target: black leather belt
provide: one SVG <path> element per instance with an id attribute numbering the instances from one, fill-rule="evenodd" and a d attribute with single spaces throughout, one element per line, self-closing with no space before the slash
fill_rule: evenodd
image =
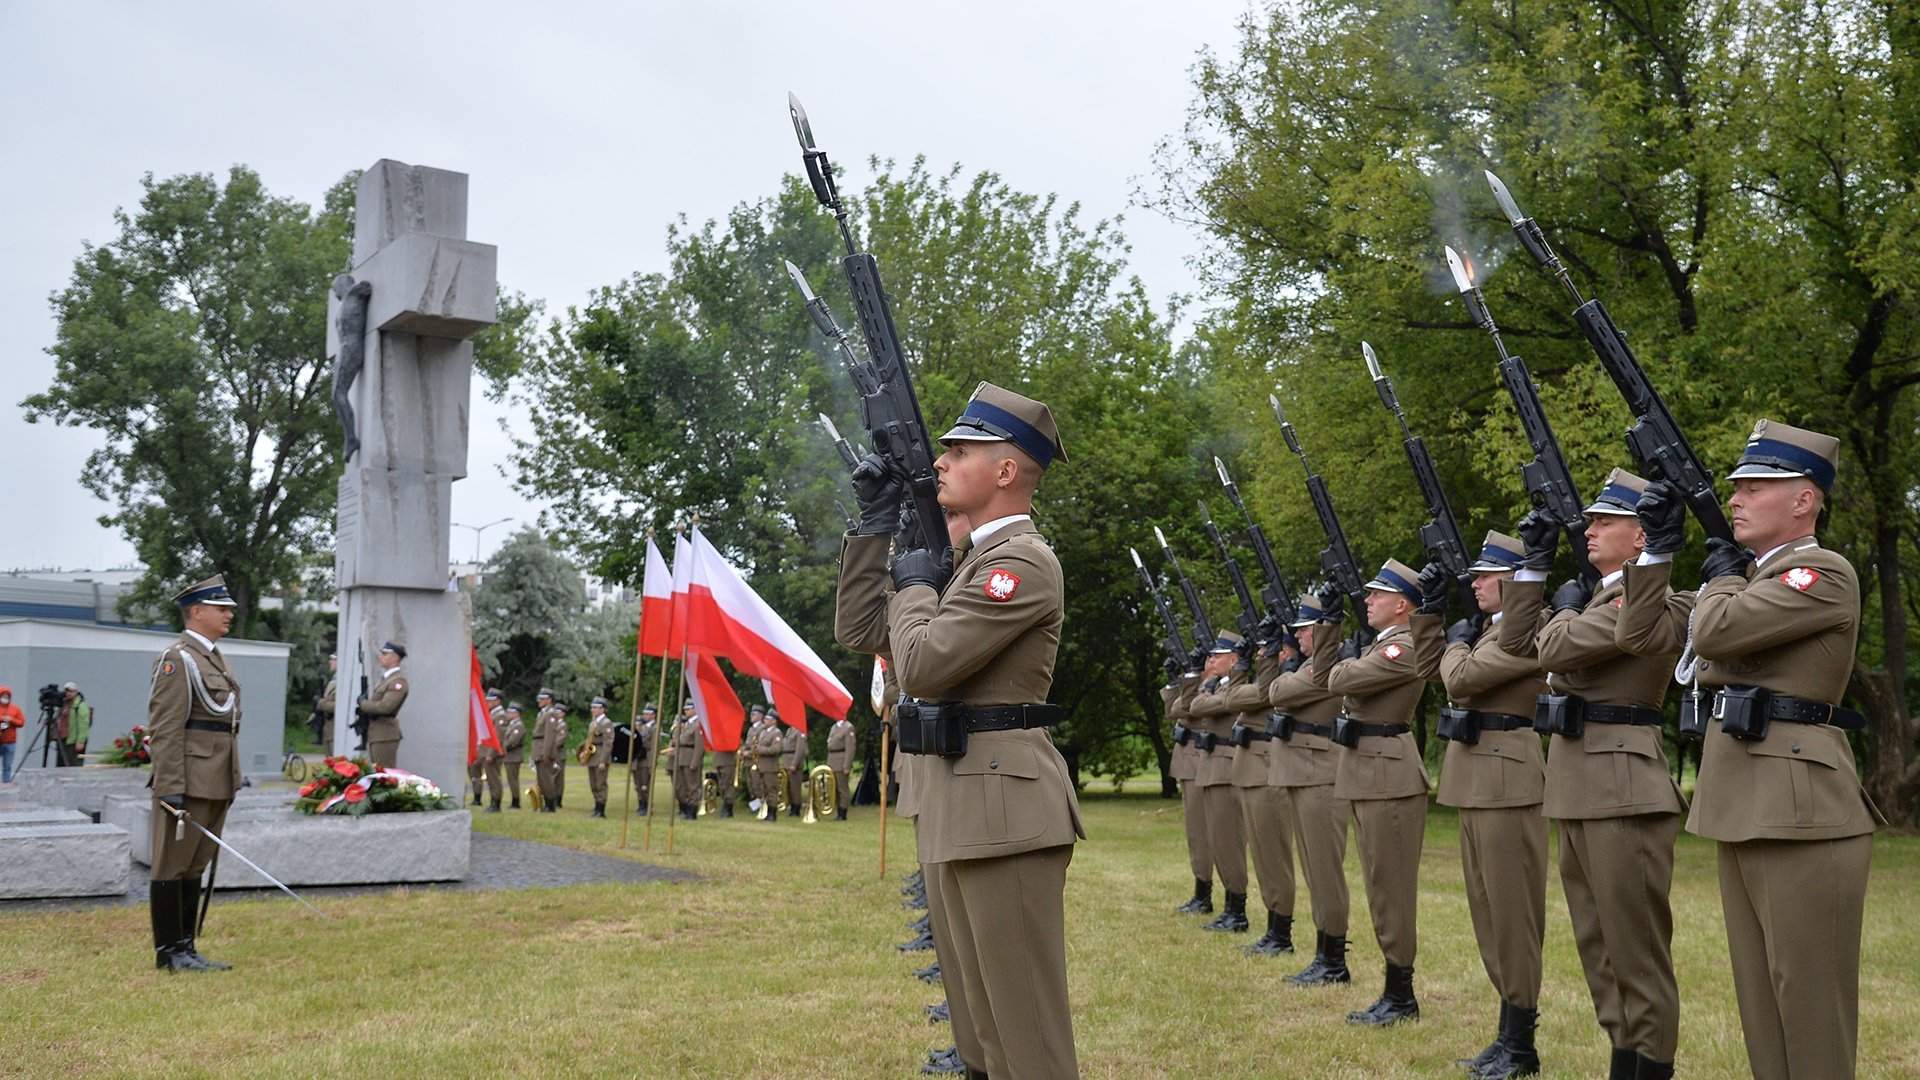
<path id="1" fill-rule="evenodd" d="M 966 728 L 971 733 L 1016 730 L 1050 727 L 1058 724 L 1064 719 L 1064 708 L 1051 704 L 1021 704 L 1013 705 L 965 706 Z"/>
<path id="2" fill-rule="evenodd" d="M 1516 715 L 1486 712 L 1477 713 L 1479 720 L 1479 726 L 1482 731 L 1507 731 L 1533 727 L 1533 718 Z"/>
<path id="3" fill-rule="evenodd" d="M 1293 726 L 1293 733 L 1298 734 L 1305 734 L 1329 739 L 1332 733 L 1331 725 L 1316 724 L 1296 721 Z"/>
<path id="4" fill-rule="evenodd" d="M 186 729 L 226 734 L 233 734 L 237 729 L 230 723 L 226 722 L 203 720 L 190 720 L 185 723 Z"/>
<path id="5" fill-rule="evenodd" d="M 1274 737 L 1263 729 L 1253 727 L 1236 722 L 1232 729 L 1232 734 L 1235 745 L 1245 745 L 1239 740 L 1262 741 L 1269 741 Z"/>
<path id="6" fill-rule="evenodd" d="M 1845 730 L 1862 730 L 1865 726 L 1865 717 L 1858 712 L 1827 703 L 1788 695 L 1770 693 L 1767 697 L 1766 709 L 1769 720 L 1815 725 L 1829 725 Z"/>
<path id="7" fill-rule="evenodd" d="M 1600 704 L 1589 702 L 1584 705 L 1584 720 L 1589 723 L 1612 724 L 1625 724 L 1643 726 L 1662 726 L 1663 716 L 1661 710 L 1637 706 Z"/>
<path id="8" fill-rule="evenodd" d="M 1410 727 L 1405 724 L 1384 724 L 1355 722 L 1349 726 L 1361 737 L 1396 737 L 1410 732 Z M 1296 730 L 1304 730 L 1306 726 L 1299 726 Z"/>

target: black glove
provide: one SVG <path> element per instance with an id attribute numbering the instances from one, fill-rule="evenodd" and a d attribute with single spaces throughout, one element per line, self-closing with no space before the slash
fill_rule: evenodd
<path id="1" fill-rule="evenodd" d="M 1292 673 L 1297 671 L 1305 664 L 1305 658 L 1297 652 L 1282 663 L 1279 670 L 1283 673 Z"/>
<path id="2" fill-rule="evenodd" d="M 1336 659 L 1341 660 L 1353 660 L 1359 658 L 1361 651 L 1361 645 L 1357 635 L 1342 639 Z"/>
<path id="3" fill-rule="evenodd" d="M 1164 660 L 1163 665 L 1168 674 L 1170 681 L 1177 682 L 1185 670 L 1180 660 L 1174 657 L 1170 656 Z"/>
<path id="4" fill-rule="evenodd" d="M 1516 529 L 1525 546 L 1525 553 L 1520 565 L 1526 569 L 1543 571 L 1549 569 L 1553 560 L 1563 526 L 1556 516 L 1544 508 L 1537 508 L 1528 512 L 1516 525 Z"/>
<path id="5" fill-rule="evenodd" d="M 1420 614 L 1435 615 L 1444 614 L 1448 591 L 1452 578 L 1437 561 L 1428 561 L 1419 573 L 1416 583 L 1422 596 L 1417 608 Z"/>
<path id="6" fill-rule="evenodd" d="M 1322 621 L 1336 626 L 1344 619 L 1343 596 L 1336 586 L 1328 585 L 1315 595 L 1323 612 Z"/>
<path id="7" fill-rule="evenodd" d="M 937 556 L 930 550 L 922 548 L 900 552 L 894 560 L 891 569 L 892 580 L 897 592 L 913 585 L 926 585 L 938 591 L 944 587 L 952 575 L 951 548 Z"/>
<path id="8" fill-rule="evenodd" d="M 1269 614 L 1261 619 L 1256 629 L 1257 636 L 1264 642 L 1274 642 L 1284 636 L 1285 629 L 1279 617 L 1274 614 Z"/>
<path id="9" fill-rule="evenodd" d="M 1637 503 L 1635 513 L 1645 534 L 1645 551 L 1650 554 L 1669 554 L 1677 551 L 1683 546 L 1685 537 L 1686 505 L 1670 485 L 1658 480 L 1648 484 Z"/>
<path id="10" fill-rule="evenodd" d="M 1446 633 L 1446 641 L 1448 645 L 1457 644 L 1465 644 L 1471 647 L 1479 638 L 1481 631 L 1477 620 L 1472 618 L 1463 618 L 1450 625 Z"/>
<path id="11" fill-rule="evenodd" d="M 851 486 L 859 508 L 859 520 L 855 530 L 858 535 L 881 535 L 893 533 L 899 526 L 899 511 L 905 495 L 905 487 L 893 473 L 885 459 L 877 453 L 870 453 L 857 464 L 852 473 Z"/>
<path id="12" fill-rule="evenodd" d="M 1552 595 L 1550 602 L 1551 610 L 1556 613 L 1567 610 L 1579 611 L 1584 609 L 1593 596 L 1593 588 L 1583 577 L 1577 576 L 1560 585 Z"/>
<path id="13" fill-rule="evenodd" d="M 172 794 L 159 797 L 159 801 L 164 805 L 178 811 L 184 811 L 186 807 L 186 796 L 182 794 Z"/>
<path id="14" fill-rule="evenodd" d="M 1209 654 L 1208 649 L 1211 643 L 1197 644 L 1189 653 L 1187 659 L 1187 670 L 1191 672 L 1198 672 L 1204 667 L 1206 659 Z"/>
<path id="15" fill-rule="evenodd" d="M 1707 582 L 1723 576 L 1744 576 L 1748 568 L 1756 559 L 1751 552 L 1734 542 L 1711 536 L 1707 541 L 1707 553 L 1702 564 L 1702 581 Z"/>

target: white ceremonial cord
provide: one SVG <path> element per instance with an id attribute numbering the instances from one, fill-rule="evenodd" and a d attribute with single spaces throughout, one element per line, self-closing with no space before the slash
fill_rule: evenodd
<path id="1" fill-rule="evenodd" d="M 216 702 L 206 687 L 196 662 L 186 650 L 182 649 L 179 654 L 187 669 L 190 684 L 205 707 L 216 715 L 224 715 L 232 711 L 237 703 L 237 693 L 230 689 L 225 702 Z"/>

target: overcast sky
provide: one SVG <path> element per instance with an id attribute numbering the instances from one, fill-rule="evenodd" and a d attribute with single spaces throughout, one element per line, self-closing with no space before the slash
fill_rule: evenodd
<path id="1" fill-rule="evenodd" d="M 916 3 L 879 2 L 515 4 L 0 3 L 0 100 L 6 103 L 0 239 L 0 567 L 104 568 L 131 560 L 131 544 L 93 520 L 106 508 L 78 486 L 82 460 L 100 441 L 91 431 L 25 424 L 16 403 L 52 378 L 50 293 L 64 285 L 83 243 L 111 240 L 113 209 L 137 204 L 140 177 L 253 166 L 273 193 L 313 202 L 344 173 L 386 157 L 470 173 L 469 237 L 498 245 L 500 282 L 561 310 L 597 286 L 664 267 L 663 233 L 679 214 L 699 223 L 773 191 L 780 175 L 800 167 L 784 104 L 789 88 L 802 97 L 821 145 L 850 166 L 872 154 L 999 171 L 1014 187 L 1079 201 L 1087 219 L 1125 214 L 1133 268 L 1158 300 L 1197 288 L 1187 263 L 1202 242 L 1185 228 L 1128 203 L 1136 179 L 1150 174 L 1154 142 L 1178 131 L 1191 98 L 1188 71 L 1203 46 L 1230 53 L 1245 0 Z M 476 399 L 469 477 L 454 485 L 453 521 L 532 520 L 542 508 L 516 495 L 502 474 L 509 447 L 501 410 Z M 473 533 L 454 529 L 454 558 L 473 555 Z M 486 551 L 504 539 L 508 525 L 485 533 Z"/>

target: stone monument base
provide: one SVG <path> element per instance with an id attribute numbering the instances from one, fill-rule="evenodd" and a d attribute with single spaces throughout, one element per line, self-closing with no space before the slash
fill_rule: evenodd
<path id="1" fill-rule="evenodd" d="M 114 795 L 131 795 L 147 790 L 151 770 L 140 768 L 87 766 L 75 768 L 30 769 L 17 773 L 15 779 L 20 803 L 39 807 L 72 809 L 96 816 L 101 812 L 105 798 Z"/>
<path id="2" fill-rule="evenodd" d="M 0 828 L 0 900 L 87 896 L 125 895 L 129 887 L 131 866 L 128 834 L 125 829 L 84 820 L 29 821 L 20 816 Z"/>
<path id="3" fill-rule="evenodd" d="M 361 817 L 304 815 L 291 810 L 291 800 L 284 796 L 239 801 L 231 808 L 221 837 L 277 879 L 291 887 L 417 883 L 462 880 L 468 875 L 471 850 L 471 817 L 463 810 L 365 815 Z M 129 856 L 145 866 L 149 858 L 151 799 L 114 798 L 103 812 L 103 821 L 120 825 L 133 840 Z M 217 889 L 272 888 L 270 883 L 236 859 L 222 857 L 218 870 Z"/>

